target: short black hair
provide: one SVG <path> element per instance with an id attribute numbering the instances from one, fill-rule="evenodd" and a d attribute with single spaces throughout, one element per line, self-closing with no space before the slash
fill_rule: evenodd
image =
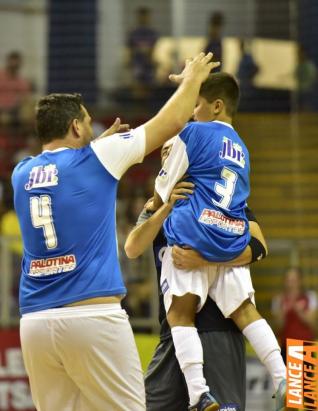
<path id="1" fill-rule="evenodd" d="M 42 144 L 48 143 L 57 138 L 62 138 L 66 135 L 70 125 L 74 119 L 83 120 L 85 115 L 82 107 L 83 103 L 82 96 L 76 93 L 72 94 L 65 94 L 53 93 L 55 94 L 50 94 L 40 99 L 36 107 L 36 126 L 37 134 Z"/>
<path id="2" fill-rule="evenodd" d="M 239 86 L 235 78 L 231 75 L 225 72 L 211 73 L 208 78 L 201 86 L 199 95 L 204 98 L 210 103 L 220 98 L 224 102 L 227 114 L 232 117 L 236 114 L 238 108 L 239 100 L 240 95 Z"/>
<path id="3" fill-rule="evenodd" d="M 210 25 L 217 26 L 222 26 L 224 23 L 224 16 L 222 12 L 218 11 L 215 12 L 214 12 L 210 15 L 210 19 L 209 21 Z"/>
<path id="4" fill-rule="evenodd" d="M 140 7 L 136 10 L 137 15 L 143 16 L 150 15 L 151 13 L 151 9 L 147 8 L 149 7 L 142 6 Z"/>
<path id="5" fill-rule="evenodd" d="M 8 60 L 11 59 L 17 59 L 22 60 L 22 54 L 18 51 L 12 51 L 8 53 L 6 57 Z"/>

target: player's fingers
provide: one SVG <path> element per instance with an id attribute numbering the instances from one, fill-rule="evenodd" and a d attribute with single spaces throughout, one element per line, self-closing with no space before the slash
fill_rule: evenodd
<path id="1" fill-rule="evenodd" d="M 174 195 L 179 196 L 177 195 L 182 195 L 187 196 L 188 199 L 188 195 L 189 195 L 193 194 L 193 190 L 185 189 L 178 189 L 178 191 L 174 192 Z"/>
<path id="2" fill-rule="evenodd" d="M 114 131 L 116 132 L 120 127 L 121 123 L 121 119 L 118 117 L 117 117 L 114 122 L 111 126 L 107 131 Z"/>
<path id="3" fill-rule="evenodd" d="M 208 53 L 202 58 L 202 62 L 208 64 L 206 63 L 210 62 L 213 56 L 213 54 L 214 53 L 210 52 Z"/>
<path id="4" fill-rule="evenodd" d="M 209 67 L 210 71 L 214 69 L 215 68 L 219 67 L 221 64 L 219 61 L 217 62 L 210 62 L 207 66 Z"/>
<path id="5" fill-rule="evenodd" d="M 180 247 L 176 245 L 174 245 L 172 249 L 172 254 L 173 258 L 179 258 L 181 257 L 183 253 L 183 249 Z"/>
<path id="6" fill-rule="evenodd" d="M 169 80 L 174 83 L 179 84 L 182 82 L 183 78 L 181 74 L 170 74 L 169 76 Z"/>
<path id="7" fill-rule="evenodd" d="M 111 135 L 115 134 L 118 130 L 120 126 L 121 122 L 120 118 L 118 117 L 117 117 L 113 124 L 105 131 L 98 137 L 96 138 L 99 139 L 104 138 Z"/>
<path id="8" fill-rule="evenodd" d="M 119 129 L 116 131 L 122 132 L 130 130 L 130 125 L 128 124 L 120 124 Z"/>
<path id="9" fill-rule="evenodd" d="M 189 198 L 185 195 L 177 194 L 173 194 L 171 198 L 172 201 L 175 202 L 178 200 L 188 200 Z"/>
<path id="10" fill-rule="evenodd" d="M 177 183 L 175 187 L 176 188 L 183 188 L 181 187 L 189 188 L 193 188 L 195 185 L 193 183 L 184 181 L 180 181 L 182 182 Z"/>
<path id="11" fill-rule="evenodd" d="M 195 62 L 200 61 L 204 58 L 205 54 L 204 52 L 200 52 L 198 55 L 193 58 L 194 63 Z"/>
<path id="12" fill-rule="evenodd" d="M 185 61 L 185 66 L 188 66 L 193 60 L 193 58 L 187 58 Z"/>

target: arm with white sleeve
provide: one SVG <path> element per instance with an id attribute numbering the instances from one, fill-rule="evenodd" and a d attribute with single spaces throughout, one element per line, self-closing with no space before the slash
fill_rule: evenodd
<path id="1" fill-rule="evenodd" d="M 212 53 L 205 54 L 201 53 L 192 60 L 188 60 L 182 73 L 178 75 L 173 75 L 169 77 L 180 85 L 176 91 L 159 112 L 151 119 L 143 125 L 126 133 L 119 133 L 109 137 L 97 139 L 90 144 L 92 148 L 101 162 L 116 179 L 120 179 L 127 169 L 133 165 L 143 161 L 144 156 L 153 151 L 175 135 L 182 129 L 192 114 L 198 97 L 201 85 L 206 79 L 212 69 L 219 66 L 219 62 L 211 62 Z"/>

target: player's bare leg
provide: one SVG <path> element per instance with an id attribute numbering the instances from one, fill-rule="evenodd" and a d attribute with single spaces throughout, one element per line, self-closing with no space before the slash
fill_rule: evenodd
<path id="1" fill-rule="evenodd" d="M 249 341 L 257 355 L 266 367 L 271 376 L 276 393 L 275 395 L 276 401 L 276 411 L 283 411 L 285 408 L 286 372 L 286 367 L 282 358 L 280 348 L 276 338 L 271 328 L 258 312 L 254 304 L 248 299 L 235 311 L 230 316 Z"/>
<path id="2" fill-rule="evenodd" d="M 190 401 L 190 405 L 189 410 L 210 411 L 215 411 L 219 410 L 219 405 L 209 392 L 210 390 L 206 383 L 203 373 L 203 351 L 200 338 L 194 323 L 198 302 L 198 296 L 188 293 L 180 297 L 173 295 L 171 305 L 167 314 L 167 319 L 170 326 L 173 340 L 178 361 L 185 378 L 188 390 Z"/>

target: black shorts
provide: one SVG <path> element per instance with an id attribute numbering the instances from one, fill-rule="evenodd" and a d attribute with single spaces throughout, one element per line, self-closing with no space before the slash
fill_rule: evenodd
<path id="1" fill-rule="evenodd" d="M 212 393 L 221 405 L 221 411 L 245 411 L 246 380 L 245 343 L 241 333 L 230 331 L 209 331 L 200 334 L 204 355 L 204 375 Z M 147 411 L 187 411 L 188 407 L 188 394 L 186 384 L 175 355 L 173 340 L 169 339 L 159 343 L 146 373 L 145 380 Z"/>

